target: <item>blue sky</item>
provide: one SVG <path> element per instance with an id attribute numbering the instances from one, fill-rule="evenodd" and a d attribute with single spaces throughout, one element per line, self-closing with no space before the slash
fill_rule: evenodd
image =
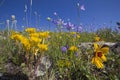
<path id="1" fill-rule="evenodd" d="M 48 23 L 46 19 L 48 17 L 54 18 L 55 16 L 52 14 L 55 12 L 57 12 L 60 17 L 65 20 L 70 19 L 71 22 L 77 25 L 79 24 L 78 20 L 77 7 L 77 3 L 80 3 L 80 5 L 84 5 L 86 10 L 84 11 L 81 10 L 80 13 L 80 23 L 83 23 L 81 24 L 86 25 L 85 28 L 92 28 L 93 25 L 95 26 L 93 28 L 98 28 L 102 26 L 100 25 L 116 26 L 116 22 L 119 22 L 120 20 L 120 0 L 32 0 L 32 12 L 31 23 L 30 27 L 36 26 L 36 21 L 34 13 L 36 11 L 40 17 L 39 26 L 43 28 L 43 29 L 47 29 Z M 23 20 L 25 16 L 24 9 L 25 4 L 27 5 L 28 11 L 28 18 L 30 17 L 30 13 L 29 15 L 30 9 L 30 0 L 0 0 L 0 23 L 5 22 L 7 18 L 8 19 L 11 19 L 11 15 L 15 15 L 18 22 L 17 21 L 17 25 L 20 29 L 22 25 L 25 25 L 25 21 Z M 4 25 L 0 24 L 0 27 Z M 53 29 L 53 26 L 52 27 Z"/>

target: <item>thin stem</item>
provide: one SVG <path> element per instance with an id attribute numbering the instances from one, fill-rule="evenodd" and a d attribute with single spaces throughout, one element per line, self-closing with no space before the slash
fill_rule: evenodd
<path id="1" fill-rule="evenodd" d="M 30 16 L 29 23 L 29 27 L 31 25 L 31 21 L 32 11 L 32 0 L 29 1 L 31 1 L 30 4 Z"/>
<path id="2" fill-rule="evenodd" d="M 79 6 L 77 6 L 77 11 L 78 19 L 78 23 L 80 26 L 80 11 Z"/>

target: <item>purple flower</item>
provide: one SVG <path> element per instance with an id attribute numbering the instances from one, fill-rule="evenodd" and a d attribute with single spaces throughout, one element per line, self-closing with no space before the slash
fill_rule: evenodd
<path id="1" fill-rule="evenodd" d="M 64 54 L 67 50 L 67 49 L 64 45 L 62 48 L 61 46 L 61 50 Z"/>
<path id="2" fill-rule="evenodd" d="M 78 35 L 76 34 L 72 35 L 75 37 Z"/>
<path id="3" fill-rule="evenodd" d="M 80 25 L 77 29 L 77 32 L 80 32 L 78 33 L 82 32 L 82 27 Z"/>
<path id="4" fill-rule="evenodd" d="M 57 19 L 59 20 L 52 20 L 53 23 L 57 26 L 63 26 L 64 22 L 62 19 Z"/>
<path id="5" fill-rule="evenodd" d="M 81 5 L 80 8 L 81 10 L 85 11 L 85 9 L 84 5 Z"/>
<path id="6" fill-rule="evenodd" d="M 63 25 L 67 27 L 66 28 L 67 30 L 71 30 L 75 29 L 75 25 L 69 22 Z"/>
<path id="7" fill-rule="evenodd" d="M 75 56 L 78 57 L 78 53 L 76 51 Z"/>
<path id="8" fill-rule="evenodd" d="M 56 12 L 52 13 L 56 16 L 58 15 Z"/>

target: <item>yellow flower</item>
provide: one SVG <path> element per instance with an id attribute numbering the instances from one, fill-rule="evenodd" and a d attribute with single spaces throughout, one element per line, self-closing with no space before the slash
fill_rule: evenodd
<path id="1" fill-rule="evenodd" d="M 95 37 L 95 41 L 97 42 L 100 41 L 100 36 L 99 38 L 97 34 Z"/>
<path id="2" fill-rule="evenodd" d="M 34 28 L 29 28 L 25 29 L 26 32 L 31 33 L 37 32 L 36 31 L 36 29 Z"/>
<path id="3" fill-rule="evenodd" d="M 77 35 L 77 38 L 80 38 L 80 35 Z"/>
<path id="4" fill-rule="evenodd" d="M 71 51 L 78 51 L 78 48 L 76 46 L 72 46 L 68 49 Z"/>
<path id="5" fill-rule="evenodd" d="M 71 32 L 72 35 L 75 35 L 77 33 L 75 32 Z"/>
<path id="6" fill-rule="evenodd" d="M 33 43 L 39 43 L 43 40 L 42 39 L 35 37 L 30 37 L 30 42 Z"/>
<path id="7" fill-rule="evenodd" d="M 13 39 L 20 42 L 26 50 L 30 50 L 31 45 L 30 44 L 29 39 L 18 33 L 13 32 L 11 36 L 11 39 Z"/>
<path id="8" fill-rule="evenodd" d="M 44 39 L 48 38 L 49 34 L 49 32 L 45 31 L 47 32 L 39 32 L 39 34 L 41 38 L 46 38 Z"/>
<path id="9" fill-rule="evenodd" d="M 46 44 L 38 44 L 38 46 L 41 52 L 42 51 L 43 52 L 48 50 L 48 45 Z"/>
<path id="10" fill-rule="evenodd" d="M 97 43 L 94 43 L 94 57 L 92 59 L 92 63 L 96 65 L 98 69 L 99 68 L 103 68 L 104 66 L 103 67 L 103 62 L 107 61 L 106 56 L 104 56 L 108 53 L 109 49 L 108 47 L 99 46 Z"/>
<path id="11" fill-rule="evenodd" d="M 94 52 L 101 52 L 101 53 L 106 55 L 109 51 L 109 48 L 105 46 L 104 48 L 102 45 L 98 45 L 97 43 L 94 43 Z"/>
<path id="12" fill-rule="evenodd" d="M 31 47 L 31 43 L 30 45 L 29 39 L 28 39 L 25 37 L 23 37 L 20 42 L 21 42 L 24 48 L 28 51 L 29 51 Z"/>
<path id="13" fill-rule="evenodd" d="M 80 35 L 75 32 L 71 32 L 72 35 L 76 38 L 80 38 Z"/>
<path id="14" fill-rule="evenodd" d="M 35 33 L 37 32 L 33 33 L 30 33 L 29 36 L 32 37 L 39 37 L 39 33 Z"/>
<path id="15" fill-rule="evenodd" d="M 21 41 L 24 37 L 24 36 L 18 33 L 14 33 L 9 37 L 12 39 L 13 39 L 17 41 Z"/>

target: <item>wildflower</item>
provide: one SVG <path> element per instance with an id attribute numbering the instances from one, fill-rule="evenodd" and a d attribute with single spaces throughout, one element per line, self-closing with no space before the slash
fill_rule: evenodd
<path id="1" fill-rule="evenodd" d="M 92 60 L 92 64 L 94 64 L 98 67 L 96 68 L 104 68 L 104 66 L 100 58 L 96 57 L 95 56 Z"/>
<path id="2" fill-rule="evenodd" d="M 15 20 L 15 15 L 11 15 L 12 20 Z"/>
<path id="3" fill-rule="evenodd" d="M 82 32 L 82 27 L 80 25 L 77 29 L 77 32 L 80 32 L 78 33 Z"/>
<path id="4" fill-rule="evenodd" d="M 80 34 L 79 36 L 76 32 L 71 32 L 72 35 L 76 38 L 80 38 Z"/>
<path id="5" fill-rule="evenodd" d="M 108 47 L 104 47 L 100 46 L 96 43 L 94 43 L 94 57 L 92 59 L 92 63 L 96 65 L 98 69 L 99 68 L 103 68 L 104 67 L 103 62 L 107 61 L 106 57 L 104 56 L 108 53 L 109 49 Z"/>
<path id="6" fill-rule="evenodd" d="M 75 32 L 71 32 L 72 35 L 75 35 L 77 33 Z"/>
<path id="7" fill-rule="evenodd" d="M 77 38 L 80 38 L 80 35 L 77 35 Z"/>
<path id="8" fill-rule="evenodd" d="M 72 46 L 68 49 L 71 51 L 78 51 L 78 48 L 76 46 Z"/>
<path id="9" fill-rule="evenodd" d="M 65 25 L 67 30 L 71 30 L 75 29 L 75 25 L 70 22 L 67 23 L 63 25 Z"/>
<path id="10" fill-rule="evenodd" d="M 35 37 L 30 37 L 31 44 L 32 43 L 39 43 L 43 40 L 42 39 Z"/>
<path id="11" fill-rule="evenodd" d="M 39 32 L 39 34 L 41 38 L 45 38 L 45 39 L 49 37 L 49 32 Z"/>
<path id="12" fill-rule="evenodd" d="M 61 50 L 63 53 L 67 51 L 67 48 L 63 46 L 61 49 Z"/>
<path id="13" fill-rule="evenodd" d="M 57 20 L 52 20 L 52 21 L 55 25 L 60 27 L 61 25 L 61 27 L 65 24 L 64 21 L 65 20 L 59 19 Z"/>
<path id="14" fill-rule="evenodd" d="M 46 44 L 38 44 L 39 49 L 43 52 L 48 50 L 48 46 L 47 48 L 48 45 Z"/>
<path id="15" fill-rule="evenodd" d="M 22 40 L 24 36 L 18 33 L 12 32 L 12 36 L 11 34 L 10 38 L 16 40 L 17 41 L 21 41 Z"/>
<path id="16" fill-rule="evenodd" d="M 29 36 L 32 37 L 39 37 L 39 33 L 30 33 Z"/>
<path id="17" fill-rule="evenodd" d="M 47 20 L 50 21 L 52 19 L 49 17 L 47 17 Z"/>
<path id="18" fill-rule="evenodd" d="M 56 12 L 52 13 L 56 16 L 57 16 L 57 13 Z"/>
<path id="19" fill-rule="evenodd" d="M 37 32 L 36 31 L 36 29 L 34 28 L 29 28 L 25 29 L 26 32 L 31 33 Z"/>
<path id="20" fill-rule="evenodd" d="M 85 11 L 85 9 L 84 5 L 81 5 L 80 8 L 81 10 Z"/>
<path id="21" fill-rule="evenodd" d="M 99 35 L 96 35 L 95 40 L 96 42 L 100 41 L 100 37 L 97 36 Z"/>
<path id="22" fill-rule="evenodd" d="M 76 51 L 75 55 L 77 58 L 79 56 L 77 52 Z"/>
<path id="23" fill-rule="evenodd" d="M 21 41 L 22 44 L 24 48 L 28 51 L 30 50 L 31 46 L 31 45 L 29 41 L 29 39 L 25 38 L 24 37 Z"/>

